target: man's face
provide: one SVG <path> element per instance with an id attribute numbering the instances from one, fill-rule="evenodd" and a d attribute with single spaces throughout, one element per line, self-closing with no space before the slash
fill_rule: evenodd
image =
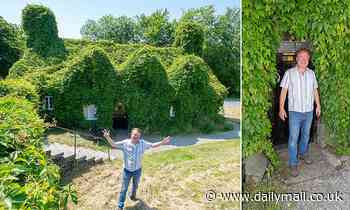
<path id="1" fill-rule="evenodd" d="M 136 142 L 140 139 L 141 135 L 139 132 L 134 130 L 135 131 L 132 131 L 131 135 L 131 139 L 135 142 Z"/>
<path id="2" fill-rule="evenodd" d="M 302 52 L 299 52 L 296 59 L 298 68 L 302 70 L 305 70 L 307 67 L 308 66 L 310 57 L 308 53 L 304 51 L 300 51 Z"/>

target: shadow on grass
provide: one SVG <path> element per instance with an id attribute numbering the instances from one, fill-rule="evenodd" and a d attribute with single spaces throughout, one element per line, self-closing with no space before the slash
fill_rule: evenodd
<path id="1" fill-rule="evenodd" d="M 145 202 L 141 199 L 138 199 L 136 202 L 136 204 L 132 206 L 125 207 L 124 209 L 127 210 L 158 210 L 158 208 L 152 207 L 151 207 Z"/>

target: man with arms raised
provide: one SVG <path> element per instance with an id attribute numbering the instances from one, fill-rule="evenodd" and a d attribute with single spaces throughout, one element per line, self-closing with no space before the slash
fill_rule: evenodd
<path id="1" fill-rule="evenodd" d="M 113 148 L 119 149 L 123 151 L 123 160 L 124 158 L 123 168 L 122 187 L 120 193 L 118 207 L 119 210 L 123 209 L 130 180 L 132 179 L 132 191 L 130 195 L 130 199 L 136 201 L 136 193 L 140 179 L 141 175 L 141 163 L 144 152 L 148 149 L 153 148 L 170 143 L 170 138 L 169 136 L 163 139 L 161 142 L 151 143 L 141 139 L 141 131 L 138 127 L 131 130 L 130 139 L 126 139 L 122 141 L 118 142 L 113 142 L 111 137 L 109 131 L 105 130 L 103 131 L 103 135 L 112 147 Z"/>

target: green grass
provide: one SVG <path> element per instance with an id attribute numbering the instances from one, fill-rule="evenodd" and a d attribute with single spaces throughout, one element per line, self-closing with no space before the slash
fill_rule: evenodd
<path id="1" fill-rule="evenodd" d="M 224 201 L 219 199 L 210 202 L 205 200 L 205 192 L 211 189 L 217 192 L 240 192 L 240 140 L 228 140 L 225 141 L 205 143 L 181 148 L 149 153 L 145 154 L 143 162 L 143 173 L 137 196 L 143 201 L 134 202 L 127 200 L 125 209 L 148 209 L 152 208 L 165 210 L 186 209 L 240 209 L 240 201 Z M 117 199 L 120 188 L 120 171 L 122 167 L 121 161 L 117 160 L 94 168 L 82 177 L 76 178 L 73 182 L 75 187 L 78 191 L 80 202 L 79 206 L 73 209 L 111 209 Z"/>
<path id="2" fill-rule="evenodd" d="M 177 199 L 184 200 L 184 203 L 192 203 L 194 210 L 197 206 L 201 209 L 239 209 L 239 202 L 216 200 L 218 201 L 208 202 L 205 199 L 205 191 L 212 189 L 218 192 L 240 192 L 240 168 L 239 141 L 225 141 L 221 142 L 215 142 L 192 146 L 184 148 L 146 155 L 144 161 L 145 174 L 161 177 L 155 180 L 153 185 L 150 186 L 150 190 L 156 192 L 153 196 L 161 200 L 162 205 L 160 209 L 166 209 L 169 205 L 176 210 L 176 204 L 171 196 L 176 195 Z"/>

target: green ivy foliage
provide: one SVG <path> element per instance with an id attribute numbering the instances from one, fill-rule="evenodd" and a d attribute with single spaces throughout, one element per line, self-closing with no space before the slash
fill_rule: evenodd
<path id="1" fill-rule="evenodd" d="M 73 200 L 76 200 L 75 192 L 62 188 L 59 184 L 59 174 L 58 167 L 48 161 L 42 146 L 42 139 L 44 128 L 44 124 L 37 114 L 31 102 L 24 99 L 5 96 L 0 98 L 0 187 L 0 209 L 62 209 L 67 206 L 67 198 L 72 196 Z"/>
<path id="2" fill-rule="evenodd" d="M 11 66 L 20 58 L 21 54 L 20 44 L 17 38 L 16 32 L 14 27 L 8 23 L 0 16 L 0 69 L 0 77 L 4 78 L 6 77 Z"/>
<path id="3" fill-rule="evenodd" d="M 169 85 L 167 73 L 164 67 L 157 56 L 153 53 L 153 49 L 149 47 L 145 47 L 132 54 L 126 62 L 122 65 L 121 74 L 122 88 L 121 86 L 122 98 L 122 102 L 125 106 L 128 114 L 129 125 L 132 127 L 141 127 L 146 132 L 152 132 L 157 131 L 166 132 L 166 129 L 169 125 L 169 116 L 170 104 L 173 99 L 173 92 L 171 86 Z"/>
<path id="4" fill-rule="evenodd" d="M 179 23 L 176 29 L 175 33 L 175 37 L 174 46 L 183 49 L 186 53 L 190 54 L 194 54 L 201 57 L 203 53 L 204 31 L 201 25 L 197 23 L 186 21 Z"/>
<path id="5" fill-rule="evenodd" d="M 114 42 L 110 41 L 98 41 L 94 42 L 86 40 L 64 39 L 65 45 L 70 55 L 74 55 L 79 53 L 82 48 L 89 46 L 96 46 L 102 48 L 106 52 L 110 59 L 112 63 L 118 67 L 123 63 L 133 54 L 137 51 L 145 47 L 152 50 L 152 53 L 158 57 L 162 63 L 166 68 L 171 65 L 175 58 L 183 54 L 183 50 L 179 48 L 171 47 L 166 47 L 160 48 L 142 44 L 118 44 Z"/>
<path id="6" fill-rule="evenodd" d="M 54 116 L 59 123 L 65 126 L 72 127 L 76 126 L 78 127 L 87 128 L 92 126 L 92 122 L 86 121 L 83 112 L 83 107 L 89 105 L 95 105 L 97 109 L 97 118 L 96 125 L 99 127 L 106 127 L 111 128 L 112 124 L 112 115 L 117 95 L 116 88 L 118 83 L 115 68 L 111 63 L 103 50 L 95 47 L 88 47 L 81 52 L 81 55 L 70 61 L 63 69 L 56 72 L 50 76 L 51 79 L 43 87 L 43 95 L 53 96 L 53 112 L 47 111 L 47 114 Z"/>
<path id="7" fill-rule="evenodd" d="M 189 131 L 193 128 L 198 128 L 206 130 L 209 125 L 213 124 L 218 117 L 220 109 L 222 106 L 224 98 L 228 92 L 225 88 L 216 78 L 209 67 L 201 58 L 194 55 L 187 55 L 177 59 L 169 69 L 169 80 L 171 85 L 175 91 L 175 99 L 174 103 L 175 117 L 175 125 L 182 130 Z"/>
<path id="8" fill-rule="evenodd" d="M 26 41 L 27 47 L 31 49 L 39 55 L 44 57 L 48 57 L 52 56 L 57 57 L 65 57 L 65 52 L 63 40 L 58 37 L 58 32 L 56 20 L 54 15 L 52 11 L 48 8 L 44 6 L 40 5 L 33 4 L 29 4 L 22 10 L 22 24 L 26 37 Z"/>
<path id="9" fill-rule="evenodd" d="M 44 117 L 56 119 L 59 124 L 69 127 L 75 127 L 88 128 L 92 126 L 92 122 L 86 121 L 83 114 L 83 107 L 87 105 L 96 105 L 98 117 L 96 124 L 99 127 L 112 127 L 112 115 L 116 102 L 122 102 L 127 108 L 130 126 L 142 127 L 148 132 L 159 131 L 163 132 L 168 127 L 172 127 L 174 119 L 169 119 L 170 106 L 175 102 L 173 89 L 168 82 L 167 77 L 174 67 L 170 68 L 176 59 L 186 52 L 192 54 L 202 54 L 203 30 L 199 25 L 183 22 L 178 30 L 184 32 L 178 35 L 180 47 L 158 48 L 140 44 L 124 45 L 108 41 L 99 41 L 95 42 L 84 40 L 65 39 L 62 48 L 56 32 L 57 28 L 50 28 L 56 24 L 54 16 L 50 10 L 44 7 L 36 5 L 28 5 L 23 12 L 23 18 L 24 30 L 27 37 L 27 48 L 22 59 L 15 63 L 10 70 L 9 78 L 13 79 L 22 78 L 29 81 L 36 86 L 42 102 L 45 96 L 53 96 L 53 110 L 39 110 Z M 204 61 L 200 60 L 203 70 L 207 76 L 205 81 L 208 99 L 204 99 L 200 102 L 212 104 L 199 107 L 206 111 L 200 111 L 204 120 L 196 121 L 195 127 L 205 127 L 205 124 L 211 124 L 216 123 L 211 121 L 214 117 L 218 120 L 217 113 L 227 92 L 224 86 L 218 81 Z M 42 26 L 42 30 L 28 27 L 35 22 Z M 48 43 L 47 48 L 41 47 L 42 42 Z M 38 37 L 38 30 L 43 37 Z M 191 36 L 196 37 L 190 41 Z M 198 59 L 195 55 L 193 58 Z"/>
<path id="10" fill-rule="evenodd" d="M 25 80 L 21 79 L 7 79 L 5 80 L 0 80 L 0 97 L 7 96 L 21 97 L 26 99 L 34 104 L 38 104 L 39 102 L 39 96 L 37 92 L 36 87 L 29 82 Z"/>
<path id="11" fill-rule="evenodd" d="M 33 72 L 41 71 L 41 69 L 44 69 L 52 66 L 61 65 L 66 60 L 59 57 L 46 57 L 46 58 L 41 56 L 32 50 L 30 49 L 26 49 L 25 48 L 23 57 L 19 60 L 10 68 L 8 78 L 17 78 Z"/>
<path id="12" fill-rule="evenodd" d="M 113 65 L 115 65 L 117 69 L 120 69 L 121 65 L 127 60 L 130 55 L 134 53 L 138 50 L 144 47 L 151 49 L 153 54 L 157 55 L 165 67 L 168 68 L 172 63 L 176 57 L 180 56 L 184 53 L 181 49 L 173 47 L 158 48 L 140 44 L 117 44 L 113 42 L 109 41 L 100 41 L 94 42 L 86 40 L 65 39 L 64 42 L 65 48 L 67 52 L 67 56 L 65 58 L 50 56 L 52 57 L 43 57 L 38 54 L 34 51 L 30 49 L 25 50 L 23 58 L 19 60 L 13 65 L 9 71 L 9 78 L 17 78 L 23 76 L 27 74 L 32 74 L 33 72 L 44 71 L 48 68 L 53 69 L 59 70 L 63 68 L 70 60 L 74 60 L 77 55 L 78 57 L 81 53 L 81 49 L 94 46 L 103 49 L 109 58 Z"/>
<path id="13" fill-rule="evenodd" d="M 270 159 L 273 165 L 278 165 L 278 159 L 269 139 L 271 131 L 271 124 L 268 118 L 267 113 L 271 106 L 272 89 L 275 85 L 276 75 L 276 53 L 283 35 L 287 33 L 291 35 L 297 40 L 309 40 L 313 46 L 313 63 L 315 67 L 315 72 L 318 79 L 321 99 L 322 113 L 322 121 L 329 127 L 330 142 L 336 146 L 339 151 L 350 147 L 350 143 L 348 134 L 350 127 L 350 90 L 348 86 L 350 85 L 349 58 L 350 37 L 348 16 L 350 7 L 349 2 L 345 1 L 332 2 L 328 1 L 266 1 L 243 1 L 243 50 L 243 73 L 243 126 L 243 145 L 244 157 L 263 151 Z"/>

